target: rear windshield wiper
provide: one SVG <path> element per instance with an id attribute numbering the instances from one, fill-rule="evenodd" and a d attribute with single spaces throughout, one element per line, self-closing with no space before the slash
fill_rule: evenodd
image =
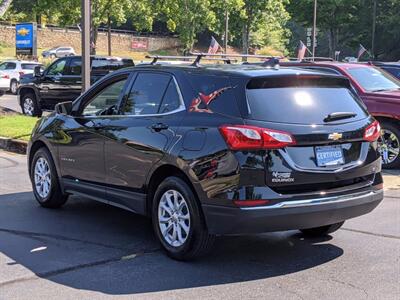
<path id="1" fill-rule="evenodd" d="M 326 122 L 330 122 L 332 121 L 346 119 L 355 117 L 357 114 L 353 112 L 335 112 L 326 116 L 323 121 Z"/>

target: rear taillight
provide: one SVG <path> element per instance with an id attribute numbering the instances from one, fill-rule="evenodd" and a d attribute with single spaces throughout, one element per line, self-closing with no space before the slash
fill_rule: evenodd
<path id="1" fill-rule="evenodd" d="M 220 127 L 220 131 L 230 149 L 235 150 L 267 149 L 278 149 L 283 148 L 290 145 L 294 145 L 295 141 L 291 134 L 281 131 L 270 129 L 244 125 L 226 125 Z"/>
<path id="2" fill-rule="evenodd" d="M 8 74 L 2 74 L 1 76 L 0 74 L 0 78 L 9 79 L 10 78 Z"/>
<path id="3" fill-rule="evenodd" d="M 365 130 L 364 135 L 364 140 L 371 142 L 373 142 L 377 140 L 380 136 L 380 132 L 381 128 L 379 123 L 378 121 L 374 121 L 373 123 L 368 126 Z"/>

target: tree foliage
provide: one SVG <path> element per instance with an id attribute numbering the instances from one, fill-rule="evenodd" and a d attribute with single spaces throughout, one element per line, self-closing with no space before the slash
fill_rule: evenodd
<path id="1" fill-rule="evenodd" d="M 318 5 L 317 26 L 320 32 L 319 38 L 323 39 L 326 35 L 328 43 L 328 53 L 321 53 L 319 46 L 317 49 L 318 54 L 333 56 L 335 51 L 338 50 L 353 55 L 361 43 L 370 50 L 372 47 L 372 22 L 373 0 L 319 0 Z M 400 0 L 377 0 L 377 20 L 376 24 L 375 57 L 383 59 L 399 59 L 400 51 L 400 30 L 397 28 L 400 21 Z M 314 0 L 297 0 L 290 2 L 288 9 L 292 16 L 295 22 L 305 27 L 311 27 L 313 19 L 313 6 Z M 305 38 L 295 35 L 295 39 Z"/>

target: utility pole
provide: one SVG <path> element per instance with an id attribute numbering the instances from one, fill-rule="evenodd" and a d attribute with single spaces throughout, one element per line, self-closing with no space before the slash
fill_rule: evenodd
<path id="1" fill-rule="evenodd" d="M 225 33 L 224 46 L 225 54 L 227 54 L 228 43 L 228 39 L 229 23 L 229 13 L 227 8 L 226 7 L 225 16 Z"/>
<path id="2" fill-rule="evenodd" d="M 108 55 L 110 56 L 112 55 L 111 44 L 111 21 L 110 12 L 108 15 Z"/>
<path id="3" fill-rule="evenodd" d="M 317 29 L 316 25 L 317 21 L 317 0 L 314 0 L 314 7 L 313 24 L 313 39 L 312 52 L 313 60 L 314 60 L 316 49 L 316 39 Z"/>
<path id="4" fill-rule="evenodd" d="M 91 48 L 90 41 L 90 35 L 91 13 L 91 0 L 81 0 L 81 14 L 82 12 L 81 25 L 82 31 L 81 35 L 82 41 L 81 39 L 82 57 L 82 92 L 85 92 L 90 86 L 90 46 Z"/>
<path id="5" fill-rule="evenodd" d="M 377 0 L 373 0 L 373 7 L 372 24 L 372 37 L 371 48 L 372 58 L 375 59 L 375 43 L 376 27 L 376 23 L 377 5 Z"/>

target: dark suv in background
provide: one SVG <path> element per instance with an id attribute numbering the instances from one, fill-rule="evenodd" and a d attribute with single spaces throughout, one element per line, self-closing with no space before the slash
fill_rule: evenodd
<path id="1" fill-rule="evenodd" d="M 56 104 L 65 101 L 74 101 L 81 93 L 82 86 L 81 69 L 82 61 L 80 56 L 72 56 L 59 59 L 53 62 L 44 72 L 40 72 L 39 68 L 35 69 L 34 74 L 28 75 L 21 78 L 18 92 L 20 105 L 24 114 L 32 116 L 41 116 L 43 110 L 52 110 Z M 91 56 L 91 82 L 93 83 L 110 72 L 118 69 L 134 65 L 132 59 L 122 59 L 117 57 L 95 56 Z"/>
<path id="2" fill-rule="evenodd" d="M 205 253 L 210 247 L 216 235 L 257 233 L 300 229 L 305 235 L 321 236 L 338 230 L 347 219 L 366 214 L 375 208 L 383 198 L 380 154 L 376 148 L 380 130 L 379 123 L 366 111 L 345 77 L 295 69 L 269 69 L 256 66 L 234 65 L 142 65 L 113 72 L 99 81 L 75 101 L 58 104 L 54 113 L 42 118 L 35 127 L 28 149 L 29 171 L 35 197 L 41 206 L 53 208 L 62 206 L 71 194 L 81 195 L 137 213 L 151 217 L 155 233 L 166 252 L 175 259 L 187 260 Z"/>

